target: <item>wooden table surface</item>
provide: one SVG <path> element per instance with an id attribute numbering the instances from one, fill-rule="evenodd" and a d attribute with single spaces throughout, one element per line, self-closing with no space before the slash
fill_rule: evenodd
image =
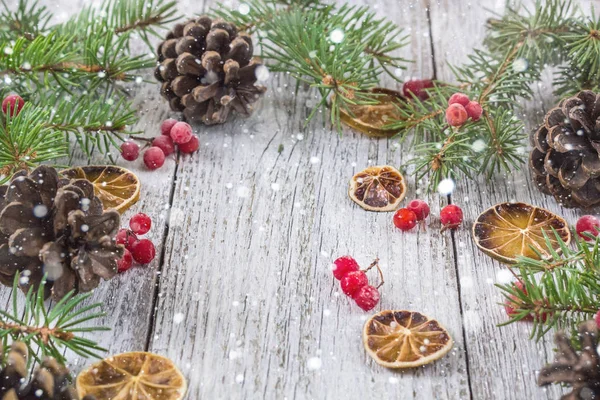
<path id="1" fill-rule="evenodd" d="M 475 248 L 469 227 L 480 212 L 495 203 L 514 200 L 525 201 L 563 215 L 573 224 L 581 212 L 560 208 L 553 199 L 542 195 L 535 187 L 527 170 L 495 177 L 494 182 L 458 180 L 451 197 L 425 193 L 426 182 L 415 182 L 410 174 L 408 198 L 424 198 L 431 206 L 433 216 L 448 202 L 459 204 L 465 212 L 465 225 L 455 233 L 439 233 L 439 222 L 423 232 L 402 233 L 391 224 L 392 213 L 367 213 L 347 198 L 347 183 L 352 175 L 370 165 L 405 163 L 411 156 L 396 139 L 376 141 L 346 128 L 341 136 L 323 125 L 319 116 L 305 128 L 304 121 L 319 97 L 306 87 L 296 91 L 294 81 L 282 75 L 270 74 L 267 93 L 253 116 L 213 127 L 195 126 L 201 145 L 198 154 L 171 156 L 161 170 L 148 172 L 140 160 L 133 163 L 119 162 L 139 175 L 143 184 L 140 202 L 124 215 L 124 223 L 136 212 L 148 212 L 155 224 L 149 236 L 157 245 L 157 257 L 147 268 L 136 268 L 100 285 L 91 300 L 103 302 L 107 315 L 102 322 L 113 330 L 92 336 L 112 354 L 143 349 L 173 358 L 189 381 L 188 399 L 558 399 L 560 388 L 541 389 L 536 386 L 536 372 L 553 357 L 551 341 L 529 341 L 530 326 L 524 323 L 497 328 L 507 317 L 499 303 L 503 300 L 494 283 L 507 281 L 507 269 Z M 452 334 L 456 345 L 445 358 L 422 368 L 398 372 L 378 366 L 364 352 L 360 333 L 368 316 L 344 296 L 329 269 L 334 258 L 350 253 L 365 265 L 378 255 L 386 278 L 376 310 L 405 309 L 419 311 L 439 320 Z M 484 36 L 484 23 L 493 11 L 502 12 L 505 0 L 352 0 L 354 4 L 368 5 L 406 29 L 411 43 L 400 52 L 414 61 L 402 77 L 431 77 L 451 81 L 453 77 L 447 63 L 460 64 Z M 148 136 L 158 135 L 161 121 L 172 116 L 149 72 L 145 76 L 150 82 L 131 87 L 141 120 L 136 127 Z M 549 72 L 536 88 L 536 100 L 527 103 L 524 117 L 529 130 L 540 122 L 546 110 L 553 105 Z M 208 0 L 184 0 L 177 7 L 187 15 L 204 13 L 213 6 L 232 7 L 239 3 Z M 61 21 L 82 7 L 85 0 L 43 0 Z M 580 0 L 582 7 L 600 9 L 600 0 Z M 71 357 L 76 372 L 92 361 Z M 9 290 L 0 290 L 1 302 L 9 302 Z M 382 84 L 395 89 L 400 86 L 387 77 Z"/>

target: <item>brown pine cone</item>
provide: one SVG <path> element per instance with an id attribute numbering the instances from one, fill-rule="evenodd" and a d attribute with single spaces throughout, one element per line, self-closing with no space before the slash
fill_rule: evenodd
<path id="1" fill-rule="evenodd" d="M 240 115 L 249 116 L 253 110 L 252 103 L 257 101 L 266 88 L 257 84 L 256 70 L 262 65 L 252 57 L 253 45 L 251 37 L 244 33 L 239 33 L 233 24 L 219 19 L 213 20 L 205 15 L 184 23 L 176 24 L 158 48 L 158 65 L 155 71 L 155 78 L 162 82 L 161 95 L 169 101 L 171 109 L 175 111 L 182 111 L 186 119 L 193 122 L 202 122 L 208 125 L 217 124 L 225 122 L 232 109 Z"/>
<path id="2" fill-rule="evenodd" d="M 45 359 L 29 380 L 29 371 L 27 362 L 28 352 L 26 345 L 21 342 L 14 342 L 5 358 L 2 357 L 2 349 L 0 345 L 0 364 L 5 365 L 0 370 L 0 400 L 79 400 L 79 396 L 71 382 L 71 378 L 68 369 L 60 365 L 52 358 Z M 94 397 L 87 396 L 82 400 L 94 400 Z"/>
<path id="3" fill-rule="evenodd" d="M 573 97 L 562 100 L 557 107 L 549 111 L 546 115 L 543 123 L 536 132 L 532 134 L 531 141 L 534 148 L 530 155 L 530 169 L 538 186 L 543 193 L 554 196 L 557 201 L 567 207 L 576 207 L 587 208 L 600 204 L 600 94 L 585 90 Z"/>
<path id="4" fill-rule="evenodd" d="M 101 278 L 110 280 L 117 272 L 117 260 L 122 257 L 123 248 L 115 243 L 114 239 L 120 225 L 120 215 L 114 210 L 103 211 L 102 203 L 94 194 L 93 184 L 85 179 L 61 179 L 55 169 L 45 166 L 40 166 L 28 175 L 24 172 L 17 173 L 8 184 L 0 187 L 0 282 L 11 287 L 16 274 L 20 272 L 20 287 L 26 292 L 30 286 L 38 287 L 45 273 L 48 281 L 46 287 L 56 301 L 72 290 L 84 292 L 97 288 Z"/>

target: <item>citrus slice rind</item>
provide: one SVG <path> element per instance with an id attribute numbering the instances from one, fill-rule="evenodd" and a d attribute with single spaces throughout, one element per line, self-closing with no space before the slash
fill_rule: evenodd
<path id="1" fill-rule="evenodd" d="M 473 237 L 477 246 L 485 253 L 496 260 L 506 263 L 512 264 L 516 263 L 519 256 L 525 256 L 537 260 L 543 257 L 551 256 L 551 252 L 547 245 L 547 239 L 553 250 L 560 254 L 561 248 L 553 230 L 567 245 L 571 239 L 571 233 L 565 220 L 547 210 L 524 203 L 500 203 L 482 212 L 473 225 Z"/>
<path id="2" fill-rule="evenodd" d="M 76 381 L 77 392 L 80 398 L 90 395 L 98 399 L 141 400 L 180 400 L 184 398 L 187 388 L 187 384 L 184 377 L 171 360 L 155 354 L 143 352 L 130 352 L 110 357 L 94 364 L 79 374 Z"/>
<path id="3" fill-rule="evenodd" d="M 374 88 L 369 91 L 380 95 L 375 98 L 375 104 L 357 105 L 348 105 L 348 111 L 340 108 L 340 118 L 342 122 L 350 127 L 368 135 L 372 137 L 390 137 L 401 131 L 398 129 L 394 129 L 387 127 L 391 122 L 395 120 L 401 119 L 401 115 L 398 111 L 399 106 L 406 102 L 406 98 L 396 91 L 383 88 Z"/>
<path id="4" fill-rule="evenodd" d="M 76 167 L 61 171 L 62 175 L 68 178 L 75 179 L 86 179 L 93 183 L 95 195 L 101 200 L 104 209 L 114 209 L 120 213 L 122 213 L 139 200 L 141 184 L 137 176 L 130 171 L 124 168 L 116 166 L 86 166 L 82 167 Z"/>
<path id="5" fill-rule="evenodd" d="M 363 343 L 366 351 L 378 364 L 388 368 L 413 368 L 428 364 L 446 355 L 453 346 L 453 341 L 446 329 L 437 321 L 417 312 L 402 310 L 396 311 L 386 310 L 378 313 L 371 317 L 366 323 L 363 330 Z"/>
<path id="6" fill-rule="evenodd" d="M 406 186 L 404 177 L 397 169 L 391 166 L 372 166 L 354 175 L 350 181 L 349 192 L 349 197 L 356 203 L 366 210 L 382 212 L 396 210 L 406 194 Z"/>

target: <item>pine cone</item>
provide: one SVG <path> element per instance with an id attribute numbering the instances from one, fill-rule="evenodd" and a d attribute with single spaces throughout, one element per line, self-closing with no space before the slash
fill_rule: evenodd
<path id="1" fill-rule="evenodd" d="M 553 383 L 563 383 L 571 386 L 573 390 L 562 397 L 562 400 L 600 399 L 600 357 L 598 353 L 598 324 L 592 320 L 582 323 L 579 328 L 578 340 L 581 345 L 581 352 L 577 353 L 571 344 L 570 339 L 564 332 L 558 332 L 555 336 L 555 342 L 558 347 L 558 354 L 555 363 L 545 366 L 540 372 L 538 379 L 538 385 L 543 386 Z"/>
<path id="2" fill-rule="evenodd" d="M 567 207 L 578 207 L 585 208 L 600 204 L 600 95 L 590 91 L 583 91 L 573 97 L 562 100 L 557 107 L 549 111 L 545 117 L 543 125 L 532 135 L 531 142 L 534 147 L 530 156 L 530 168 L 541 191 L 549 195 L 553 195 L 557 201 Z"/>
<path id="3" fill-rule="evenodd" d="M 208 125 L 224 123 L 232 109 L 244 116 L 249 116 L 253 110 L 251 104 L 258 100 L 259 96 L 266 91 L 265 87 L 256 84 L 256 70 L 261 64 L 252 58 L 253 46 L 251 37 L 244 33 L 239 33 L 233 24 L 219 19 L 213 21 L 208 16 L 202 16 L 184 23 L 176 24 L 158 48 L 158 65 L 155 71 L 155 78 L 163 83 L 161 89 L 162 96 L 168 100 L 172 111 L 182 111 L 187 121 L 202 122 Z"/>
<path id="4" fill-rule="evenodd" d="M 53 359 L 49 358 L 43 361 L 42 365 L 37 368 L 30 381 L 25 385 L 29 377 L 29 371 L 27 363 L 28 352 L 26 345 L 21 342 L 14 342 L 5 359 L 6 360 L 2 360 L 2 350 L 0 345 L 0 364 L 5 364 L 4 368 L 0 370 L 0 400 L 78 400 L 79 398 L 73 385 L 71 385 L 69 372 L 66 368 L 61 366 Z M 94 400 L 94 398 L 88 396 L 82 400 Z"/>
<path id="5" fill-rule="evenodd" d="M 45 273 L 48 281 L 46 294 L 58 300 L 74 289 L 82 292 L 89 291 L 98 286 L 100 278 L 111 279 L 117 272 L 117 261 L 122 255 L 124 249 L 113 241 L 120 224 L 120 215 L 114 210 L 104 211 L 100 200 L 95 196 L 92 183 L 84 179 L 71 180 L 60 178 L 53 168 L 40 166 L 28 175 L 24 172 L 17 173 L 8 185 L 0 186 L 0 282 L 11 287 L 16 274 L 21 272 L 20 287 L 26 292 L 30 286 L 38 287 Z"/>

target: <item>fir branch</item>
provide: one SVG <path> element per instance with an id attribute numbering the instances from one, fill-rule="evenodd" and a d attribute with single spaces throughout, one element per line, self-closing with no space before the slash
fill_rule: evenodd
<path id="1" fill-rule="evenodd" d="M 532 337 L 539 340 L 552 328 L 575 329 L 580 322 L 592 318 L 598 312 L 600 297 L 600 238 L 594 238 L 588 243 L 574 234 L 574 248 L 569 247 L 555 231 L 550 237 L 545 235 L 548 248 L 558 245 L 561 250 L 560 254 L 553 250 L 550 258 L 538 260 L 525 257 L 521 257 L 513 270 L 518 271 L 517 278 L 525 289 L 524 291 L 512 284 L 498 285 L 508 303 L 515 311 L 504 325 L 528 318 L 533 318 Z"/>
<path id="2" fill-rule="evenodd" d="M 0 14 L 0 39 L 5 41 L 16 40 L 20 37 L 24 37 L 31 40 L 39 35 L 39 33 L 45 31 L 51 16 L 51 15 L 45 6 L 40 6 L 37 0 L 28 5 L 25 0 L 19 0 L 16 10 L 11 12 L 5 0 L 1 0 L 0 3 L 3 7 L 3 11 Z"/>
<path id="3" fill-rule="evenodd" d="M 64 349 L 68 349 L 86 358 L 90 356 L 100 358 L 98 352 L 107 351 L 93 341 L 81 337 L 79 333 L 110 330 L 109 328 L 96 326 L 84 327 L 84 323 L 103 317 L 104 313 L 97 311 L 101 307 L 100 303 L 82 307 L 83 302 L 92 294 L 76 295 L 71 291 L 48 311 L 44 305 L 45 279 L 41 283 L 35 292 L 32 286 L 25 296 L 22 306 L 19 301 L 20 293 L 19 284 L 25 282 L 27 278 L 18 274 L 15 277 L 12 294 L 12 309 L 6 310 L 0 310 L 0 338 L 4 350 L 8 351 L 10 342 L 21 341 L 28 347 L 29 353 L 34 357 L 28 361 L 40 361 L 46 357 L 53 357 L 61 364 L 65 365 Z M 39 348 L 41 355 L 37 355 L 37 348 Z"/>

